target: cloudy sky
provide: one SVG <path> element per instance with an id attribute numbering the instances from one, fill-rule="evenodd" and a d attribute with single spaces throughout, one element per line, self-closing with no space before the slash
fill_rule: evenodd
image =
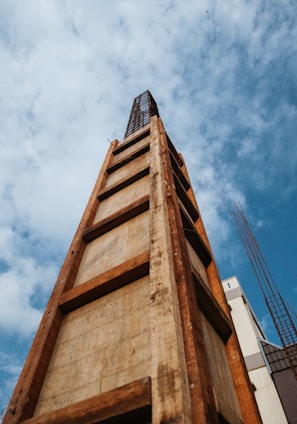
<path id="1" fill-rule="evenodd" d="M 39 0 L 0 0 L 0 7 L 0 242 L 0 409 L 5 409 L 20 371 L 58 272 L 81 216 L 111 139 L 122 139 L 134 97 L 149 88 L 156 100 L 168 134 L 185 159 L 222 277 L 237 275 L 268 335 L 277 342 L 259 289 L 226 208 L 234 201 L 240 201 L 282 294 L 292 307 L 297 307 L 296 224 L 297 194 L 297 8 L 296 0 L 230 0 L 226 2 L 214 0 L 122 0 Z"/>

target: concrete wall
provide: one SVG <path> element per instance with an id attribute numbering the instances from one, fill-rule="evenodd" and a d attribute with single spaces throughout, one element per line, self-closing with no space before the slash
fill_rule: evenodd
<path id="1" fill-rule="evenodd" d="M 63 321 L 50 363 L 45 381 L 41 391 L 35 415 L 39 415 L 46 412 L 66 406 L 146 376 L 150 367 L 151 355 L 150 344 L 150 286 L 149 277 L 147 276 L 90 303 L 66 315 Z"/>
<path id="2" fill-rule="evenodd" d="M 229 363 L 227 357 L 224 343 L 206 319 L 204 317 L 203 322 L 203 333 L 206 346 L 208 361 L 211 373 L 213 388 L 218 406 L 218 409 L 224 417 L 227 420 L 231 423 L 241 423 L 241 413 L 231 373 Z"/>
<path id="3" fill-rule="evenodd" d="M 103 273 L 143 252 L 149 250 L 149 235 L 148 231 L 149 225 L 149 213 L 145 212 L 104 234 L 102 236 L 87 244 L 74 285 L 75 286 L 81 284 Z"/>
<path id="4" fill-rule="evenodd" d="M 142 178 L 131 184 L 107 198 L 100 202 L 94 221 L 94 223 L 98 223 L 101 220 L 113 214 L 119 210 L 119 208 L 123 208 L 127 206 L 136 200 L 141 198 L 141 197 L 149 194 L 149 176 L 147 175 Z"/>

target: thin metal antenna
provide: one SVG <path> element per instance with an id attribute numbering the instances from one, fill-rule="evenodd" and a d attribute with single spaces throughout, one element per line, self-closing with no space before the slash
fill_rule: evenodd
<path id="1" fill-rule="evenodd" d="M 279 291 L 258 244 L 251 230 L 240 203 L 235 203 L 233 208 L 230 212 L 236 228 L 238 232 L 247 254 L 266 303 L 268 309 L 278 334 L 288 361 L 297 380 L 297 335 L 296 328 L 284 301 Z"/>

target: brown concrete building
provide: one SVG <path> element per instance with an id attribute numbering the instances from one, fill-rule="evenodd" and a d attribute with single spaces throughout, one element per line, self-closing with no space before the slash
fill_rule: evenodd
<path id="1" fill-rule="evenodd" d="M 228 307 L 215 263 L 182 156 L 178 154 L 166 133 L 155 102 L 148 91 L 135 98 L 124 141 L 112 141 L 87 206 L 63 265 L 4 419 L 4 424 L 84 423 L 249 423 L 254 424 L 261 421 L 240 349 L 233 328 Z"/>

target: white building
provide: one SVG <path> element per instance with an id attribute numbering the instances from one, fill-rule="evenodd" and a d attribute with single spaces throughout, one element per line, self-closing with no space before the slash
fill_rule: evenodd
<path id="1" fill-rule="evenodd" d="M 223 287 L 231 310 L 231 314 L 248 371 L 251 382 L 255 389 L 255 395 L 263 423 L 264 424 L 280 424 L 288 422 L 277 391 L 270 373 L 270 368 L 266 361 L 266 358 L 262 350 L 262 345 L 259 340 L 267 340 L 265 335 L 236 277 L 234 276 L 222 281 Z"/>

